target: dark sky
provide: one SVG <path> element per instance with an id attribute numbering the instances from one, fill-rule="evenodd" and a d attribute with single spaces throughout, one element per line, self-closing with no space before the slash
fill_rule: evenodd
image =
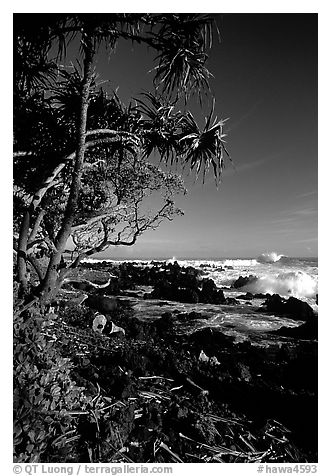
<path id="1" fill-rule="evenodd" d="M 111 249 L 99 257 L 154 258 L 178 257 L 183 258 L 254 257 L 265 251 L 275 251 L 291 256 L 317 256 L 317 21 L 317 14 L 262 14 L 220 14 L 216 16 L 222 39 L 220 44 L 215 40 L 207 65 L 214 76 L 210 83 L 216 98 L 216 112 L 219 118 L 230 118 L 227 122 L 227 144 L 235 166 L 227 165 L 221 186 L 216 190 L 213 178 L 209 176 L 204 185 L 186 176 L 187 196 L 177 202 L 185 212 L 185 216 L 163 224 L 156 231 L 145 233 L 134 247 Z M 102 77 L 109 80 L 114 89 L 119 85 L 118 94 L 125 101 L 150 86 L 152 75 L 147 73 L 153 66 L 153 52 L 126 42 L 109 59 L 100 51 L 97 65 Z M 193 111 L 199 114 L 199 107 L 194 103 Z"/>

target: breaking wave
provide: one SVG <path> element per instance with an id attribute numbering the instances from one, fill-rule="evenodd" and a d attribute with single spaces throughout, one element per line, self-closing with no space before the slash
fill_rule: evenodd
<path id="1" fill-rule="evenodd" d="M 262 254 L 258 256 L 257 261 L 260 263 L 273 263 L 279 261 L 284 255 L 276 253 L 277 252 L 268 252 L 266 253 L 262 253 Z"/>
<path id="2" fill-rule="evenodd" d="M 260 277 L 254 282 L 245 286 L 245 290 L 254 293 L 268 293 L 272 294 L 276 293 L 284 296 L 307 297 L 307 298 L 316 296 L 317 290 L 317 281 L 310 275 L 302 271 L 293 271 L 279 274 L 275 276 L 269 276 Z"/>

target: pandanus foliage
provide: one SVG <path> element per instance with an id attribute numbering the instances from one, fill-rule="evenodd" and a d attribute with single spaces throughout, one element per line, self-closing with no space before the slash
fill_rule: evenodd
<path id="1" fill-rule="evenodd" d="M 220 178 L 226 151 L 224 143 L 223 122 L 214 117 L 214 105 L 201 130 L 189 109 L 189 96 L 196 92 L 200 97 L 209 90 L 208 80 L 211 75 L 206 66 L 207 54 L 211 44 L 214 20 L 211 16 L 194 14 L 44 14 L 31 15 L 15 14 L 15 141 L 14 146 L 16 222 L 18 227 L 15 243 L 17 254 L 17 277 L 24 296 L 29 292 L 28 266 L 33 266 L 39 275 L 39 286 L 32 292 L 44 301 L 51 299 L 61 285 L 65 276 L 85 256 L 104 249 L 109 245 L 132 245 L 140 235 L 149 228 L 155 228 L 164 219 L 172 219 L 179 211 L 174 204 L 174 195 L 183 190 L 182 180 L 171 173 L 165 173 L 149 162 L 155 154 L 165 163 L 181 162 L 204 176 L 211 166 L 217 182 Z M 110 53 L 114 51 L 118 42 L 125 40 L 150 47 L 155 51 L 154 83 L 155 91 L 138 95 L 136 100 L 125 106 L 115 93 L 106 92 L 98 81 L 95 66 L 100 45 L 104 44 Z M 75 241 L 77 254 L 73 262 L 63 263 L 62 257 L 70 237 Z M 44 248 L 48 260 L 43 270 L 36 262 L 38 246 Z M 68 44 L 72 50 L 77 46 L 76 61 L 72 61 L 69 67 L 65 66 Z M 160 197 L 152 202 L 159 207 L 152 212 L 146 208 L 145 199 L 156 193 Z"/>

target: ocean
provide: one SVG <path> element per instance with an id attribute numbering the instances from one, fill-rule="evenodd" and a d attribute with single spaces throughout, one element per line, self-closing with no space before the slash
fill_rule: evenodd
<path id="1" fill-rule="evenodd" d="M 223 289 L 225 296 L 235 298 L 248 292 L 253 294 L 260 293 L 278 294 L 286 298 L 292 296 L 307 302 L 317 312 L 316 296 L 318 292 L 318 258 L 291 258 L 273 252 L 262 254 L 256 258 L 192 259 L 182 259 L 174 257 L 168 260 L 167 263 L 177 261 L 180 266 L 192 266 L 203 271 L 203 278 L 212 278 L 219 288 Z M 153 300 L 131 297 L 130 300 L 137 317 L 143 320 L 155 319 L 160 317 L 160 313 L 169 312 L 199 312 L 205 315 L 203 319 L 179 324 L 180 332 L 191 332 L 204 327 L 218 327 L 224 332 L 234 336 L 239 340 L 248 339 L 256 342 L 269 338 L 264 334 L 277 329 L 283 326 L 294 327 L 302 323 L 288 318 L 262 313 L 260 307 L 265 299 L 254 299 L 249 302 L 241 300 L 239 305 L 233 306 L 229 305 L 191 304 L 172 302 L 163 303 L 161 308 L 160 303 Z M 232 288 L 233 283 L 241 276 L 245 277 L 250 275 L 258 277 L 253 283 L 239 289 Z M 124 260 L 146 266 L 152 266 L 154 261 L 134 260 Z M 124 262 L 120 260 L 102 260 L 88 259 L 87 262 L 98 262 L 107 261 L 115 263 Z M 144 287 L 143 292 L 152 291 Z"/>
<path id="2" fill-rule="evenodd" d="M 292 296 L 305 301 L 315 308 L 316 306 L 316 295 L 318 292 L 318 258 L 293 258 L 280 255 L 273 252 L 263 254 L 256 258 L 251 258 L 245 259 L 239 258 L 212 260 L 176 260 L 182 266 L 191 266 L 204 269 L 206 276 L 212 278 L 218 287 L 227 288 L 229 293 L 234 297 L 244 292 L 278 294 L 286 298 Z M 250 274 L 259 278 L 253 283 L 237 290 L 232 289 L 231 286 L 239 276 L 249 276 Z"/>

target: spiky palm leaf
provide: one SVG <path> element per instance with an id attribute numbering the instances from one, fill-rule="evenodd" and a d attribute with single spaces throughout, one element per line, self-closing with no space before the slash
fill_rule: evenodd
<path id="1" fill-rule="evenodd" d="M 89 108 L 88 126 L 90 129 L 95 128 L 106 128 L 134 133 L 137 131 L 139 122 L 141 115 L 137 108 L 130 102 L 127 106 L 121 101 L 116 92 L 109 94 L 101 88 L 91 101 Z"/>
<path id="2" fill-rule="evenodd" d="M 141 126 L 143 131 L 144 141 L 144 154 L 147 158 L 154 151 L 158 152 L 161 159 L 172 164 L 180 153 L 180 147 L 179 140 L 182 136 L 181 129 L 181 123 L 183 119 L 183 114 L 175 110 L 175 103 L 172 103 L 160 97 L 148 92 L 141 94 L 146 100 L 136 99 L 138 105 L 138 109 L 141 113 L 143 117 L 141 121 Z"/>
<path id="3" fill-rule="evenodd" d="M 80 101 L 82 90 L 82 73 L 79 67 L 72 66 L 72 71 L 62 69 L 59 73 L 59 77 L 56 85 L 50 89 L 52 101 L 55 107 L 60 111 L 61 111 L 66 120 L 71 122 L 76 120 L 79 114 L 80 106 Z M 91 86 L 91 92 L 93 95 L 93 83 Z"/>
<path id="4" fill-rule="evenodd" d="M 229 154 L 225 146 L 223 127 L 226 120 L 218 120 L 214 115 L 214 106 L 215 102 L 213 102 L 213 106 L 208 117 L 205 118 L 205 124 L 203 130 L 201 131 L 196 121 L 190 112 L 187 113 L 185 119 L 185 126 L 186 134 L 179 140 L 184 150 L 182 156 L 184 161 L 189 167 L 191 171 L 195 169 L 197 177 L 202 171 L 204 183 L 206 174 L 211 166 L 217 184 L 220 181 L 224 165 L 224 155 L 230 158 Z"/>
<path id="5" fill-rule="evenodd" d="M 167 14 L 158 19 L 162 26 L 159 30 L 153 37 L 156 47 L 160 52 L 156 58 L 159 64 L 155 68 L 155 83 L 166 93 L 171 96 L 175 95 L 177 97 L 183 94 L 186 96 L 191 92 L 203 91 L 209 89 L 208 80 L 211 75 L 205 65 L 207 58 L 206 50 L 211 47 L 212 39 L 212 25 L 213 21 L 211 17 L 206 15 L 190 14 Z"/>

